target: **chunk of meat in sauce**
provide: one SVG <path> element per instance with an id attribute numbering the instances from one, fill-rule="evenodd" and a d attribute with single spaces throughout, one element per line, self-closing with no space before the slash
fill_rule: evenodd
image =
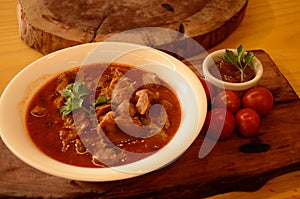
<path id="1" fill-rule="evenodd" d="M 79 70 L 77 69 L 73 69 L 69 71 L 61 74 L 58 76 L 57 81 L 58 83 L 56 89 L 56 93 L 61 94 L 62 91 L 65 90 L 66 86 L 71 83 L 74 82 L 74 81 L 76 77 L 76 72 Z"/>
<path id="2" fill-rule="evenodd" d="M 109 104 L 103 104 L 101 105 L 96 107 L 96 114 L 99 121 L 101 121 L 103 116 L 110 111 L 111 111 L 111 105 Z"/>
<path id="3" fill-rule="evenodd" d="M 45 117 L 47 113 L 47 109 L 43 107 L 39 106 L 35 106 L 31 111 L 31 115 L 35 116 L 36 117 Z"/>
<path id="4" fill-rule="evenodd" d="M 117 128 L 115 124 L 114 117 L 114 112 L 112 111 L 108 111 L 110 112 L 106 113 L 102 120 L 101 120 L 99 124 L 100 128 L 101 128 L 106 132 L 111 132 L 116 131 L 116 127 Z"/>
<path id="5" fill-rule="evenodd" d="M 171 109 L 170 114 L 175 108 L 178 110 L 177 104 L 174 108 L 172 103 L 165 99 L 170 98 L 165 94 L 161 94 L 165 97 L 160 98 L 160 92 L 165 93 L 164 82 L 159 79 L 155 74 L 138 71 L 133 73 L 128 76 L 123 76 L 130 68 L 122 67 L 113 64 L 107 71 L 98 83 L 98 76 L 93 73 L 89 73 L 89 68 L 84 72 L 79 74 L 83 80 L 89 79 L 82 84 L 88 89 L 96 88 L 96 95 L 89 95 L 84 98 L 86 108 L 98 96 L 104 96 L 109 100 L 113 99 L 111 103 L 100 104 L 95 107 L 96 117 L 96 121 L 88 111 L 81 109 L 72 110 L 72 114 L 59 116 L 62 121 L 62 127 L 56 130 L 62 144 L 61 151 L 66 152 L 74 149 L 76 150 L 74 158 L 77 159 L 78 155 L 87 153 L 92 156 L 91 161 L 96 165 L 101 166 L 109 162 L 108 166 L 121 164 L 137 160 L 137 156 L 133 157 L 129 157 L 129 152 L 140 153 L 140 155 L 158 150 L 166 144 L 175 131 L 177 127 L 172 127 L 170 120 L 165 111 L 156 111 L 153 115 L 151 106 L 157 104 L 161 104 L 167 111 Z M 56 86 L 51 88 L 53 92 L 52 97 L 48 103 L 52 103 L 59 110 L 64 104 L 66 100 L 60 93 L 71 83 L 77 82 L 76 72 L 80 69 L 78 68 L 62 73 L 51 83 Z M 175 129 L 171 133 L 167 130 L 170 126 Z M 43 112 L 42 107 L 38 107 L 37 112 Z M 172 100 L 178 103 L 172 92 Z M 138 89 L 139 83 L 143 83 L 142 87 Z M 175 119 L 176 125 L 181 120 Z M 132 135 L 127 134 L 126 132 L 132 132 Z M 94 72 L 96 68 L 91 67 Z M 148 134 L 153 137 L 147 137 Z M 102 165 L 101 161 L 104 161 Z"/>
<path id="6" fill-rule="evenodd" d="M 136 115 L 137 112 L 133 104 L 128 101 L 130 100 L 125 100 L 120 104 L 119 105 L 116 110 L 116 113 L 119 115 L 128 115 L 128 112 L 129 114 L 132 118 L 135 114 Z"/>
<path id="7" fill-rule="evenodd" d="M 157 93 L 155 93 L 147 89 L 143 89 L 136 92 L 136 94 L 137 101 L 136 105 L 135 105 L 138 112 L 142 115 L 144 115 L 149 109 L 150 108 L 152 99 L 157 99 L 159 98 L 159 94 Z"/>
<path id="8" fill-rule="evenodd" d="M 123 76 L 126 71 L 121 70 L 120 68 L 116 68 L 116 69 L 111 71 L 111 75 L 109 76 L 105 76 L 103 79 L 102 77 L 99 83 L 97 90 L 100 90 L 100 95 L 102 96 L 106 96 L 109 101 L 112 97 L 114 99 L 114 103 L 118 104 L 122 102 L 126 98 L 126 94 L 134 92 L 136 88 L 135 87 L 136 82 L 130 78 L 126 77 Z"/>
<path id="9" fill-rule="evenodd" d="M 113 96 L 112 95 L 114 104 L 119 104 L 123 101 L 130 98 L 130 94 L 135 93 L 133 92 L 137 89 L 136 86 L 136 81 L 133 80 L 129 78 L 125 77 L 118 82 L 118 83 L 114 89 Z"/>

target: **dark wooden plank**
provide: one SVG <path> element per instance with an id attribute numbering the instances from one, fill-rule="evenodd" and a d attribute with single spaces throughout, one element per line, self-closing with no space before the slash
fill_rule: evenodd
<path id="1" fill-rule="evenodd" d="M 287 102 L 298 99 L 297 95 L 287 80 L 279 70 L 275 63 L 274 62 L 268 54 L 262 50 L 254 50 L 255 54 L 261 61 L 264 65 L 264 71 L 263 76 L 259 84 L 267 88 L 271 91 L 274 96 L 275 100 L 275 103 L 280 103 Z"/>
<path id="2" fill-rule="evenodd" d="M 256 50 L 255 54 L 263 63 L 265 71 L 263 78 L 260 84 L 270 89 L 275 97 L 276 103 L 272 113 L 262 120 L 261 132 L 265 132 L 259 138 L 260 142 L 270 144 L 270 150 L 264 153 L 254 154 L 247 154 L 243 153 L 238 150 L 240 146 L 253 141 L 252 139 L 241 138 L 236 134 L 230 139 L 218 143 L 206 157 L 199 159 L 198 154 L 204 136 L 200 135 L 186 152 L 175 162 L 159 170 L 145 175 L 130 179 L 112 182 L 96 183 L 76 181 L 60 178 L 46 174 L 32 168 L 24 163 L 13 155 L 4 144 L 0 140 L 0 174 L 1 178 L 0 183 L 0 196 L 29 197 L 42 197 L 46 198 L 53 197 L 67 198 L 72 197 L 82 197 L 95 198 L 99 197 L 108 198 L 145 198 L 149 197 L 168 198 L 187 198 L 202 197 L 224 192 L 238 190 L 254 190 L 262 186 L 265 182 L 274 177 L 291 171 L 300 170 L 300 126 L 299 122 L 300 114 L 300 102 L 298 97 L 278 69 L 268 54 L 261 50 Z"/>

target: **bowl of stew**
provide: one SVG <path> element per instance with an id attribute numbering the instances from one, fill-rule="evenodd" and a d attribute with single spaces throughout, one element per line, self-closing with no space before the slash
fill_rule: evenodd
<path id="1" fill-rule="evenodd" d="M 129 178 L 145 174 L 161 168 L 173 162 L 183 154 L 197 137 L 204 123 L 207 107 L 205 92 L 197 76 L 185 65 L 174 57 L 153 48 L 134 44 L 118 42 L 101 42 L 81 45 L 64 49 L 45 56 L 37 60 L 26 67 L 12 79 L 5 89 L 0 100 L 0 128 L 1 138 L 8 148 L 20 159 L 32 167 L 49 174 L 69 179 L 88 181 L 111 181 Z"/>

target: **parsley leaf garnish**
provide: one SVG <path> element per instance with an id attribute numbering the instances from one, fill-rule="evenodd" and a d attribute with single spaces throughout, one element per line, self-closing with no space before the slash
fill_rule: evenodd
<path id="1" fill-rule="evenodd" d="M 83 97 L 89 95 L 90 91 L 80 82 L 75 82 L 73 83 L 69 84 L 65 87 L 67 88 L 61 92 L 61 96 L 65 97 L 65 102 L 63 106 L 60 107 L 59 112 L 64 115 L 68 115 L 69 114 L 73 111 L 80 108 L 88 112 L 89 113 L 91 113 L 92 109 L 97 106 L 103 104 L 107 103 L 111 103 L 111 100 L 108 100 L 106 96 L 100 96 L 96 99 L 94 103 L 90 103 L 90 107 L 88 109 L 82 106 L 84 101 Z"/>
<path id="2" fill-rule="evenodd" d="M 65 97 L 66 100 L 65 103 L 59 110 L 61 114 L 66 115 L 70 114 L 73 111 L 80 108 L 87 110 L 83 107 L 82 108 L 83 101 L 82 97 L 83 97 L 89 94 L 89 90 L 85 87 L 83 86 L 81 82 L 74 82 L 76 83 L 72 83 L 66 86 L 66 89 L 61 92 L 61 96 Z"/>
<path id="3" fill-rule="evenodd" d="M 100 96 L 96 99 L 94 107 L 95 106 L 96 106 L 107 103 L 111 103 L 111 101 L 106 98 L 108 97 L 104 96 Z"/>
<path id="4" fill-rule="evenodd" d="M 245 53 L 245 51 L 242 45 L 240 45 L 237 49 L 237 55 L 232 52 L 231 50 L 226 49 L 226 54 L 223 56 L 221 56 L 218 58 L 225 62 L 229 63 L 235 66 L 241 73 L 241 82 L 245 81 L 244 80 L 244 72 L 245 70 L 249 65 L 252 61 L 254 57 L 254 53 L 253 52 L 249 52 Z"/>

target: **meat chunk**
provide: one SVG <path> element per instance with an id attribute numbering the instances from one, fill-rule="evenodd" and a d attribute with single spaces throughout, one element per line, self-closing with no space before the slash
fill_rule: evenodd
<path id="1" fill-rule="evenodd" d="M 116 125 L 114 119 L 114 112 L 112 111 L 108 111 L 110 112 L 106 113 L 102 120 L 100 121 L 99 126 L 103 129 L 104 129 L 105 132 L 112 132 L 116 131 L 117 126 Z"/>
<path id="2" fill-rule="evenodd" d="M 116 69 L 111 72 L 112 76 L 108 75 L 103 76 L 102 75 L 101 80 L 98 85 L 98 89 L 101 90 L 100 95 L 101 96 L 107 96 L 108 99 L 111 99 L 113 90 L 115 86 L 121 77 L 122 77 L 123 73 L 121 72 L 117 69 Z"/>
<path id="3" fill-rule="evenodd" d="M 31 111 L 31 115 L 35 116 L 36 117 L 45 117 L 47 113 L 47 109 L 43 107 L 39 106 L 35 106 Z"/>
<path id="4" fill-rule="evenodd" d="M 62 94 L 61 93 L 61 91 L 65 90 L 66 86 L 72 82 L 74 82 L 74 80 L 76 76 L 76 70 L 70 70 L 69 72 L 63 73 L 58 77 L 58 84 L 56 89 L 56 93 Z"/>
<path id="5" fill-rule="evenodd" d="M 139 138 L 145 138 L 150 137 L 160 132 L 162 128 L 162 126 L 159 126 L 154 123 L 150 123 L 146 125 L 143 125 L 139 118 L 135 117 L 131 118 L 120 116 L 115 118 L 115 121 L 118 126 L 122 131 L 131 136 Z M 118 135 L 119 137 L 121 136 L 119 135 Z"/>
<path id="6" fill-rule="evenodd" d="M 98 119 L 102 116 L 104 115 L 111 110 L 111 105 L 109 104 L 103 104 L 101 105 L 96 107 L 96 114 Z"/>
<path id="7" fill-rule="evenodd" d="M 123 71 L 118 68 L 117 68 L 111 72 L 112 76 L 113 77 L 105 78 L 101 78 L 101 82 L 98 86 L 99 91 L 100 89 L 100 95 L 103 96 L 107 96 L 108 99 L 113 99 L 113 102 L 117 104 L 121 103 L 123 100 L 128 98 L 127 94 L 134 92 L 136 82 L 132 79 L 125 76 L 124 77 L 124 73 L 127 71 Z"/>
<path id="8" fill-rule="evenodd" d="M 136 92 L 136 94 L 137 102 L 135 106 L 138 112 L 142 115 L 144 115 L 149 109 L 150 108 L 152 99 L 156 99 L 160 96 L 159 95 L 158 93 L 155 93 L 147 89 L 143 89 Z"/>
<path id="9" fill-rule="evenodd" d="M 129 100 L 124 100 L 117 108 L 116 110 L 117 114 L 122 116 L 124 115 L 128 115 L 128 112 L 131 117 L 132 117 L 136 114 L 136 110 L 133 104 L 128 101 Z"/>
<path id="10" fill-rule="evenodd" d="M 120 104 L 122 101 L 127 100 L 129 99 L 131 94 L 136 90 L 136 82 L 133 80 L 127 77 L 123 77 L 118 82 L 115 87 L 112 94 L 113 94 L 113 102 L 116 104 Z"/>

